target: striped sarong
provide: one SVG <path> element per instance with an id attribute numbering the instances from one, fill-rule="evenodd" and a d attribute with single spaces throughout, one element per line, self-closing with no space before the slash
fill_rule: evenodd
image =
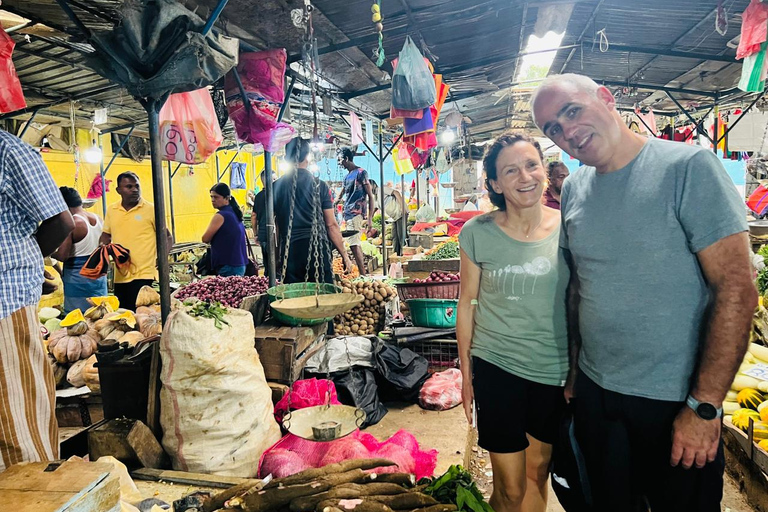
<path id="1" fill-rule="evenodd" d="M 25 461 L 44 461 L 57 459 L 59 454 L 58 441 L 58 428 L 55 416 L 55 385 L 52 370 L 48 361 L 40 330 L 36 307 L 27 306 L 0 320 L 0 472 L 13 464 Z"/>

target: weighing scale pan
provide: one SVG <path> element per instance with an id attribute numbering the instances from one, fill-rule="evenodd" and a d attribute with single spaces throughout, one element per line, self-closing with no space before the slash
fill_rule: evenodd
<path id="1" fill-rule="evenodd" d="M 336 293 L 332 294 L 309 295 L 300 297 L 277 300 L 270 304 L 271 308 L 276 310 L 283 314 L 294 318 L 312 320 L 310 319 L 331 318 L 344 313 L 352 309 L 363 301 L 364 297 L 361 295 L 349 293 Z"/>
<path id="2" fill-rule="evenodd" d="M 352 433 L 364 423 L 366 416 L 364 411 L 351 406 L 339 405 L 320 405 L 291 411 L 289 416 L 283 420 L 283 427 L 292 434 L 311 441 L 330 441 L 344 437 Z M 332 434 L 328 434 L 332 430 L 336 430 Z M 317 430 L 318 436 L 314 435 Z"/>

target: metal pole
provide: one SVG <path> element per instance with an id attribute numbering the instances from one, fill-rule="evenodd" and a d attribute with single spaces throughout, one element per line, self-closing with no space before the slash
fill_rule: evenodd
<path id="1" fill-rule="evenodd" d="M 104 166 L 103 149 L 102 137 L 100 134 L 98 137 L 99 143 L 99 147 L 101 154 L 100 163 L 100 174 L 102 190 L 102 204 L 103 218 L 106 219 L 107 208 L 106 199 L 106 182 L 105 177 L 106 171 Z"/>
<path id="2" fill-rule="evenodd" d="M 417 203 L 417 212 L 420 207 L 421 207 L 420 190 L 420 172 L 421 172 L 418 168 L 416 171 L 415 183 Z"/>
<path id="3" fill-rule="evenodd" d="M 171 169 L 171 162 L 167 161 L 168 174 L 169 192 L 170 220 L 171 218 L 171 230 L 174 240 L 176 239 L 175 218 L 174 208 L 173 193 L 173 187 L 172 182 L 174 174 Z"/>
<path id="4" fill-rule="evenodd" d="M 229 0 L 219 0 L 219 2 L 211 14 L 206 23 L 202 31 L 202 35 L 205 36 L 209 33 L 216 21 L 227 4 Z"/>
<path id="5" fill-rule="evenodd" d="M 383 135 L 383 128 L 381 120 L 379 123 L 378 146 L 378 158 L 380 170 L 380 187 L 379 185 L 381 203 L 380 204 L 382 231 L 381 237 L 382 241 L 383 272 L 384 276 L 388 276 L 388 269 L 386 231 L 386 220 L 384 214 L 385 189 L 384 178 L 384 160 Z M 374 212 L 371 212 L 371 223 L 372 225 Z"/>
<path id="6" fill-rule="evenodd" d="M 713 140 L 713 150 L 716 155 L 717 153 L 717 148 L 719 140 L 718 134 L 719 112 L 719 107 L 717 104 L 717 99 L 715 100 L 714 115 L 714 124 L 712 142 Z"/>
<path id="7" fill-rule="evenodd" d="M 120 143 L 118 148 L 113 154 L 109 162 L 103 171 L 104 176 L 108 172 L 112 165 L 115 160 L 126 144 L 135 128 L 135 125 L 131 125 L 130 129 L 123 139 Z M 109 132 L 101 132 L 104 133 L 112 133 L 111 131 Z"/>
<path id="8" fill-rule="evenodd" d="M 219 160 L 218 155 L 218 151 L 216 151 L 215 154 L 215 160 L 216 178 L 216 182 L 217 184 L 220 180 L 219 174 L 220 170 Z"/>
<path id="9" fill-rule="evenodd" d="M 401 175 L 401 188 L 402 210 L 403 221 L 402 225 L 403 227 L 401 235 L 401 247 L 405 247 L 407 244 L 407 235 L 408 215 L 406 202 L 405 197 L 405 179 L 404 175 Z"/>
<path id="10" fill-rule="evenodd" d="M 167 236 L 163 171 L 159 123 L 159 113 L 162 103 L 154 99 L 147 100 L 148 125 L 151 153 L 151 162 L 155 219 L 157 252 L 158 256 L 157 260 L 158 266 L 161 303 L 161 316 L 164 324 L 170 312 L 170 288 L 169 284 L 170 274 L 168 259 L 169 249 Z"/>
<path id="11" fill-rule="evenodd" d="M 725 138 L 730 131 L 739 123 L 744 116 L 763 96 L 766 92 L 763 92 L 755 98 L 751 104 L 747 108 L 743 110 L 741 115 L 732 123 L 727 127 L 722 136 L 718 139 L 718 143 L 724 138 Z"/>
<path id="12" fill-rule="evenodd" d="M 264 185 L 266 209 L 268 254 L 267 255 L 267 270 L 269 274 L 269 286 L 274 287 L 276 283 L 276 239 L 273 195 L 271 151 L 264 151 L 265 165 L 265 174 Z"/>
<path id="13" fill-rule="evenodd" d="M 37 110 L 34 110 L 31 116 L 24 127 L 18 137 L 22 139 L 28 129 L 30 127 L 36 116 L 39 111 L 39 109 L 35 109 Z"/>

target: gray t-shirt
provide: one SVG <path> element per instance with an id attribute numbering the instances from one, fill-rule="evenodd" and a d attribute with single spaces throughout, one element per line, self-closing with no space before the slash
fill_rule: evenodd
<path id="1" fill-rule="evenodd" d="M 724 237 L 747 230 L 744 206 L 732 182 L 715 154 L 700 147 L 650 138 L 636 158 L 621 170 L 599 175 L 593 167 L 582 167 L 565 181 L 562 192 L 562 216 L 561 247 L 571 250 L 580 282 L 580 328 L 583 344 L 579 359 L 580 370 L 606 390 L 659 400 L 682 401 L 687 396 L 703 337 L 704 320 L 709 294 L 696 254 Z"/>
<path id="2" fill-rule="evenodd" d="M 562 252 L 559 248 L 559 228 L 541 241 L 523 242 L 511 238 L 497 225 L 490 215 L 484 215 L 468 221 L 459 234 L 460 247 L 481 270 L 481 279 L 470 355 L 480 358 L 524 379 L 543 384 L 563 386 L 568 370 L 567 337 L 565 313 L 565 294 L 570 274 Z"/>

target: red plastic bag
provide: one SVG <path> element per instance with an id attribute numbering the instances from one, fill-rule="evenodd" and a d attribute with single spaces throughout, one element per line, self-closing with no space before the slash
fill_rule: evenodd
<path id="1" fill-rule="evenodd" d="M 421 389 L 419 397 L 420 406 L 425 409 L 432 410 L 447 410 L 457 406 L 462 403 L 462 375 L 460 370 L 454 368 L 441 372 L 433 374 L 424 384 Z"/>
<path id="2" fill-rule="evenodd" d="M 12 55 L 15 43 L 11 37 L 0 27 L 0 85 L 0 113 L 7 113 L 22 109 L 26 107 L 26 103 L 24 98 L 20 81 L 16 73 L 12 59 Z"/>
<path id="3" fill-rule="evenodd" d="M 159 118 L 163 159 L 189 164 L 197 164 L 202 163 L 216 151 L 223 141 L 223 136 L 220 129 L 212 99 L 206 87 L 194 91 L 171 94 L 159 114 Z"/>
<path id="4" fill-rule="evenodd" d="M 240 88 L 232 72 L 227 74 L 225 80 L 225 94 L 230 117 L 233 122 L 239 140 L 261 146 L 267 151 L 275 152 L 282 148 L 292 139 L 295 132 L 294 128 L 288 124 L 277 121 L 277 117 L 284 100 L 284 92 L 283 88 L 287 56 L 285 49 L 275 49 L 266 51 L 240 54 L 237 70 L 250 108 L 245 108 Z"/>
<path id="5" fill-rule="evenodd" d="M 751 211 L 758 215 L 763 215 L 768 212 L 768 189 L 762 185 L 759 185 L 750 195 L 746 202 L 747 205 Z"/>

